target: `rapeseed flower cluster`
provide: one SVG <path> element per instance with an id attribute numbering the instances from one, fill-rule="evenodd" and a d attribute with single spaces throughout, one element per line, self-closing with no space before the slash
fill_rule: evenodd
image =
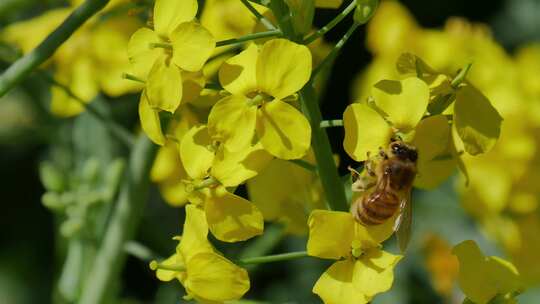
<path id="1" fill-rule="evenodd" d="M 368 47 L 376 57 L 355 86 L 360 92 L 344 111 L 342 121 L 345 132 L 343 149 L 355 162 L 376 161 L 374 156 L 398 138 L 418 149 L 416 188 L 435 189 L 459 168 L 471 186 L 463 190 L 465 208 L 480 219 L 486 231 L 502 239 L 518 266 L 496 257 L 485 257 L 475 243 L 467 241 L 453 248 L 460 266 L 440 288 L 447 291 L 455 278 L 470 301 L 486 303 L 498 297 L 511 299 L 522 290 L 521 279 L 535 277 L 531 273 L 518 274 L 519 267 L 532 256 L 519 257 L 535 235 L 526 235 L 520 225 L 540 227 L 536 213 L 536 188 L 522 181 L 532 175 L 536 138 L 531 133 L 540 121 L 537 107 L 512 106 L 512 98 L 524 97 L 516 92 L 521 84 L 509 81 L 522 74 L 523 79 L 537 77 L 530 63 L 539 64 L 539 48 L 524 49 L 515 60 L 506 55 L 487 35 L 485 29 L 454 19 L 445 31 L 422 30 L 397 2 L 381 2 L 373 0 L 354 0 L 346 10 L 354 13 L 352 30 L 332 49 L 320 39 L 330 28 L 312 29 L 315 8 L 338 8 L 343 2 L 332 0 L 300 1 L 258 1 L 208 0 L 200 12 L 198 0 L 156 0 L 143 27 L 135 18 L 96 18 L 80 29 L 50 60 L 55 70 L 55 79 L 81 98 L 89 101 L 101 90 L 111 97 L 140 90 L 138 110 L 141 129 L 159 147 L 149 177 L 158 184 L 164 199 L 173 206 L 185 207 L 186 215 L 181 237 L 174 253 L 164 261 L 152 261 L 150 266 L 160 281 L 178 280 L 186 292 L 185 299 L 209 304 L 240 300 L 250 288 L 249 273 L 215 249 L 208 237 L 209 231 L 216 240 L 231 243 L 249 240 L 264 233 L 265 221 L 283 224 L 285 233 L 308 236 L 306 256 L 336 261 L 315 282 L 312 291 L 326 303 L 370 303 L 375 296 L 392 288 L 395 268 L 403 257 L 386 251 L 383 243 L 394 233 L 397 214 L 381 225 L 367 226 L 357 222 L 351 213 L 338 209 L 324 175 L 337 166 L 323 131 L 316 95 L 323 87 L 325 78 L 320 74 L 356 28 L 374 16 L 368 27 Z M 61 9 L 3 30 L 1 38 L 18 45 L 27 53 L 72 9 Z M 77 115 L 85 107 L 63 88 L 54 88 L 52 95 L 52 112 L 62 116 Z M 516 161 L 510 178 L 489 160 L 499 158 Z M 523 81 L 526 96 L 538 99 L 540 88 L 532 81 Z M 21 29 L 37 27 L 44 32 L 32 37 L 20 37 Z M 502 116 L 508 121 L 529 118 L 504 129 Z M 234 192 L 246 183 L 249 199 Z M 489 54 L 488 59 L 475 60 L 473 70 L 468 64 L 480 54 Z M 514 234 L 509 238 L 500 232 L 503 227 Z M 448 248 L 443 246 L 447 261 L 452 259 Z M 368 170 L 362 171 L 363 178 L 370 178 Z M 499 86 L 507 81 L 516 87 Z M 493 68 L 492 60 L 503 68 Z M 455 270 L 457 261 L 448 263 Z M 463 50 L 455 54 L 450 48 Z"/>
<path id="2" fill-rule="evenodd" d="M 83 101 L 88 103 L 101 91 L 110 96 L 115 97 L 138 90 L 139 84 L 125 81 L 122 77 L 122 73 L 130 66 L 125 54 L 125 50 L 129 37 L 140 24 L 137 18 L 111 15 L 107 14 L 126 4 L 124 0 L 115 0 L 110 2 L 101 14 L 93 17 L 84 25 L 75 32 L 71 38 L 58 49 L 55 53 L 41 68 L 52 67 L 54 80 L 63 86 L 67 87 L 72 94 L 68 93 L 64 88 L 52 85 L 50 110 L 53 114 L 62 117 L 68 117 L 76 115 L 84 111 Z M 15 23 L 0 31 L 0 40 L 6 42 L 19 48 L 24 55 L 34 48 L 76 8 L 80 1 L 70 1 L 71 7 L 54 9 L 30 20 Z"/>
<path id="3" fill-rule="evenodd" d="M 454 73 L 466 62 L 475 62 L 466 78 L 486 97 L 504 120 L 501 124 L 498 141 L 488 139 L 494 134 L 486 129 L 483 133 L 487 136 L 475 145 L 467 144 L 465 133 L 469 131 L 456 117 L 457 112 L 466 113 L 466 104 L 453 104 L 454 125 L 451 129 L 453 145 L 459 156 L 458 166 L 464 173 L 457 186 L 461 194 L 462 205 L 475 219 L 486 236 L 498 242 L 510 257 L 524 284 L 531 285 L 540 282 L 540 266 L 534 257 L 539 253 L 537 230 L 540 222 L 537 214 L 538 198 L 537 176 L 538 116 L 538 75 L 530 71 L 538 70 L 540 54 L 538 45 L 533 44 L 520 47 L 513 55 L 508 54 L 491 36 L 489 29 L 484 24 L 472 24 L 460 18 L 450 18 L 443 29 L 428 29 L 420 27 L 409 12 L 396 1 L 383 1 L 368 27 L 367 46 L 374 55 L 374 60 L 366 70 L 360 75 L 354 88 L 356 96 L 367 96 L 366 89 L 383 77 L 396 78 L 402 70 L 404 59 L 400 54 L 404 51 L 412 53 L 428 62 L 434 69 L 448 73 Z M 482 99 L 474 89 L 463 92 L 472 101 L 471 95 L 476 95 L 477 104 Z M 481 123 L 486 117 L 474 115 L 471 110 L 471 119 Z M 482 150 L 482 146 L 490 148 L 484 155 L 475 155 L 475 151 Z M 453 106 L 449 106 L 442 114 L 451 114 Z M 446 88 L 439 86 L 431 90 L 441 90 Z M 422 181 L 422 175 L 418 175 L 417 182 Z M 476 300 L 469 296 L 475 303 L 486 300 Z M 395 60 L 400 60 L 396 70 Z"/>

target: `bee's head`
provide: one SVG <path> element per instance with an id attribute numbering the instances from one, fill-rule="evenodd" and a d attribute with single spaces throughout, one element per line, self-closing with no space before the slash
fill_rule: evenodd
<path id="1" fill-rule="evenodd" d="M 393 141 L 390 145 L 390 153 L 392 154 L 396 157 L 402 160 L 408 160 L 414 162 L 416 162 L 418 157 L 417 150 L 413 146 L 409 145 L 402 141 Z"/>

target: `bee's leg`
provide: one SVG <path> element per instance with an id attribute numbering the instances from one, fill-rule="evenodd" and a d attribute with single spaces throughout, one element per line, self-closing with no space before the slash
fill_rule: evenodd
<path id="1" fill-rule="evenodd" d="M 369 176 L 374 177 L 376 176 L 374 169 L 374 165 L 373 161 L 368 160 L 365 164 L 365 169 Z"/>
<path id="2" fill-rule="evenodd" d="M 360 176 L 357 180 L 352 183 L 351 190 L 354 192 L 364 192 L 376 185 L 376 179 L 371 177 L 372 176 L 367 176 L 363 175 L 365 176 Z"/>
<path id="3" fill-rule="evenodd" d="M 346 168 L 350 171 L 352 182 L 353 180 L 353 183 L 359 179 L 360 175 L 360 173 L 356 170 L 350 166 L 349 166 Z"/>
<path id="4" fill-rule="evenodd" d="M 379 151 L 378 153 L 380 157 L 386 160 L 387 158 L 388 160 L 388 156 L 387 154 L 382 147 L 379 147 Z"/>

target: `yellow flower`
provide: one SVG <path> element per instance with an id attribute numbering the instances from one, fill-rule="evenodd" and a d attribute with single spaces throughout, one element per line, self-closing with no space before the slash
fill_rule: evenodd
<path id="1" fill-rule="evenodd" d="M 164 141 L 162 137 L 160 123 L 158 115 L 159 111 L 175 112 L 184 98 L 185 82 L 191 78 L 190 72 L 199 72 L 214 50 L 215 40 L 208 30 L 193 20 L 197 14 L 198 5 L 196 0 L 175 1 L 159 0 L 155 2 L 153 18 L 154 29 L 144 28 L 139 29 L 132 35 L 128 45 L 128 56 L 132 67 L 130 73 L 137 78 L 145 82 L 145 89 L 141 95 L 140 116 L 143 129 L 155 131 L 148 136 L 158 144 L 163 145 Z M 204 81 L 199 86 L 199 92 L 204 86 Z"/>
<path id="2" fill-rule="evenodd" d="M 150 173 L 150 177 L 152 181 L 159 184 L 160 191 L 165 201 L 171 205 L 177 207 L 184 206 L 188 200 L 189 192 L 186 183 L 183 181 L 189 178 L 180 158 L 179 147 L 178 143 L 170 140 L 166 142 L 163 146 L 159 148 Z M 195 125 L 199 123 L 198 119 L 189 108 L 185 107 L 175 113 L 175 115 L 170 123 L 170 131 L 176 140 L 181 140 L 188 131 Z"/>
<path id="3" fill-rule="evenodd" d="M 391 254 L 380 249 L 380 243 L 390 237 L 393 232 L 392 221 L 388 221 L 381 225 L 367 227 L 356 222 L 350 213 L 321 210 L 314 210 L 311 215 L 308 222 L 310 231 L 307 246 L 307 251 L 309 255 L 322 258 L 338 260 L 324 272 L 313 288 L 313 292 L 319 295 L 325 304 L 360 304 L 370 302 L 376 294 L 387 291 L 393 283 L 393 269 L 402 256 Z"/>
<path id="4" fill-rule="evenodd" d="M 233 0 L 207 0 L 205 3 L 201 16 L 201 24 L 211 32 L 216 39 L 221 40 L 230 39 L 246 35 L 251 33 L 257 22 L 257 20 L 241 1 Z M 262 14 L 269 10 L 265 7 L 254 3 L 250 3 Z"/>
<path id="5" fill-rule="evenodd" d="M 180 143 L 180 156 L 189 180 L 191 180 L 193 190 L 188 199 L 194 204 L 200 204 L 204 206 L 210 230 L 219 240 L 230 242 L 243 241 L 263 232 L 263 216 L 256 206 L 247 200 L 228 192 L 224 187 L 235 187 L 258 174 L 272 158 L 259 144 L 236 152 L 229 151 L 221 145 L 217 144 L 211 139 L 206 126 L 198 125 L 190 129 L 182 139 Z"/>
<path id="6" fill-rule="evenodd" d="M 135 18 L 120 18 L 112 17 L 102 22 L 97 16 L 90 19 L 88 23 L 80 28 L 59 48 L 48 62 L 52 64 L 55 70 L 54 77 L 56 81 L 65 86 L 76 96 L 85 102 L 90 102 L 101 90 L 111 96 L 118 96 L 138 89 L 138 84 L 125 81 L 122 77 L 122 73 L 129 65 L 125 55 L 125 46 L 129 36 L 139 24 Z M 21 48 L 24 53 L 28 53 L 34 48 L 70 14 L 73 8 L 63 8 L 49 11 L 38 17 L 11 25 L 2 31 L 0 38 Z M 51 113 L 61 117 L 67 117 L 79 114 L 84 110 L 84 104 L 66 92 L 65 88 L 52 85 L 51 94 Z M 88 44 L 94 46 L 89 48 Z"/>
<path id="7" fill-rule="evenodd" d="M 487 303 L 498 295 L 504 296 L 510 294 L 521 291 L 522 286 L 520 276 L 513 264 L 505 260 L 495 256 L 484 256 L 474 241 L 468 240 L 459 244 L 454 247 L 453 252 L 458 258 L 460 264 L 458 281 L 462 290 L 473 303 L 483 304 Z"/>
<path id="8" fill-rule="evenodd" d="M 277 159 L 273 159 L 265 169 L 253 178 L 247 181 L 248 191 L 250 199 L 262 212 L 266 221 L 276 221 L 286 225 L 286 231 L 289 233 L 302 235 L 307 233 L 307 219 L 312 209 L 324 209 L 322 190 L 317 174 L 300 167 L 288 161 Z M 308 153 L 304 159 L 310 163 L 314 163 L 314 158 L 312 153 Z"/>
<path id="9" fill-rule="evenodd" d="M 219 72 L 219 79 L 224 89 L 233 94 L 222 99 L 214 105 L 208 118 L 208 129 L 213 139 L 223 142 L 226 148 L 231 151 L 238 151 L 251 145 L 255 133 L 264 148 L 271 154 L 279 158 L 286 159 L 300 158 L 305 155 L 310 146 L 311 136 L 311 127 L 306 118 L 293 106 L 287 103 L 284 99 L 298 91 L 306 84 L 310 77 L 312 61 L 309 49 L 303 45 L 299 45 L 284 39 L 275 39 L 266 42 L 260 49 L 255 43 L 239 54 L 227 60 L 222 66 Z"/>
<path id="10" fill-rule="evenodd" d="M 412 143 L 418 149 L 418 175 L 415 181 L 415 186 L 423 188 L 434 188 L 451 175 L 457 165 L 452 153 L 451 133 L 447 118 L 443 115 L 435 115 L 421 120 L 427 108 L 429 97 L 429 89 L 425 82 L 417 78 L 412 77 L 401 81 L 382 80 L 377 84 L 372 92 L 374 103 L 373 107 L 363 102 L 349 105 L 345 111 L 343 116 L 345 132 L 344 147 L 346 152 L 356 161 L 362 161 L 367 159 L 369 153 L 374 156 L 380 148 L 385 149 L 396 134 L 400 134 L 404 140 Z"/>
<path id="11" fill-rule="evenodd" d="M 458 266 L 459 266 L 457 258 L 451 253 L 451 247 L 446 240 L 435 234 L 430 234 L 423 243 L 423 251 L 425 258 L 425 265 L 431 276 L 433 288 L 440 294 L 446 297 L 451 297 L 458 275 Z"/>
<path id="12" fill-rule="evenodd" d="M 155 260 L 149 266 L 156 271 L 157 278 L 162 281 L 170 281 L 176 278 L 184 287 L 187 294 L 186 299 L 194 299 L 201 303 L 227 301 L 240 299 L 250 288 L 249 278 L 246 270 L 237 266 L 217 252 L 207 239 L 208 229 L 204 212 L 195 206 L 191 205 L 186 207 L 186 218 L 182 237 L 176 237 L 180 242 L 174 254 L 159 265 Z"/>

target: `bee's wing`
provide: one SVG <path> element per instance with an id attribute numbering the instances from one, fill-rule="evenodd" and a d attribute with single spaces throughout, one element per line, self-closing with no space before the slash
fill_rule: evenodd
<path id="1" fill-rule="evenodd" d="M 405 252 L 410 239 L 412 219 L 412 211 L 411 196 L 411 192 L 409 189 L 403 196 L 400 203 L 400 207 L 399 214 L 396 220 L 394 227 L 394 232 L 395 230 L 400 250 L 403 254 Z"/>

